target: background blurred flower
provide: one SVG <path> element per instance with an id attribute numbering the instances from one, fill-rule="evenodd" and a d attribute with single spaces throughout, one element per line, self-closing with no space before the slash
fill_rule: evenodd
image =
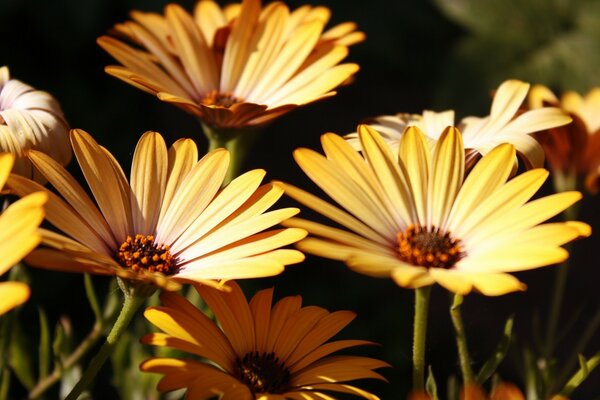
<path id="1" fill-rule="evenodd" d="M 164 16 L 155 13 L 131 12 L 132 20 L 116 26 L 113 34 L 133 43 L 135 48 L 109 35 L 99 38 L 98 43 L 123 65 L 106 67 L 108 73 L 138 88 L 157 96 L 160 100 L 171 103 L 198 117 L 207 125 L 218 128 L 237 128 L 264 124 L 298 106 L 334 95 L 334 89 L 359 70 L 356 64 L 338 64 L 348 53 L 347 46 L 363 40 L 365 35 L 355 31 L 355 23 L 344 23 L 322 32 L 330 17 L 330 10 L 324 7 L 303 6 L 291 12 L 283 2 L 273 2 L 262 9 L 260 0 L 247 0 L 221 9 L 213 0 L 202 0 L 197 3 L 192 16 L 177 4 L 166 5 Z"/>
<path id="2" fill-rule="evenodd" d="M 555 173 L 555 184 L 560 186 L 559 190 L 567 190 L 576 188 L 578 178 L 585 180 L 586 188 L 595 194 L 598 190 L 598 179 L 600 164 L 600 87 L 592 89 L 584 96 L 572 91 L 565 92 L 559 100 L 551 90 L 542 85 L 537 85 L 532 88 L 528 98 L 528 105 L 531 110 L 549 106 L 558 107 L 569 113 L 573 120 L 572 124 L 554 128 L 536 135 L 536 139 L 541 143 L 546 153 L 551 170 Z"/>
<path id="3" fill-rule="evenodd" d="M 215 316 L 217 324 L 185 299 L 177 294 L 164 292 L 161 296 L 164 307 L 149 307 L 144 314 L 149 321 L 165 333 L 152 333 L 142 338 L 143 343 L 159 346 L 167 346 L 202 357 L 207 361 L 170 358 L 153 358 L 142 363 L 140 367 L 143 371 L 165 374 L 158 386 L 158 391 L 165 392 L 187 388 L 186 399 L 208 399 L 220 394 L 230 399 L 270 399 L 331 398 L 328 392 L 348 393 L 367 399 L 379 399 L 375 395 L 346 383 L 353 380 L 371 378 L 385 380 L 382 376 L 372 370 L 388 366 L 385 362 L 361 356 L 330 356 L 335 352 L 348 348 L 372 343 L 360 340 L 328 341 L 354 319 L 355 313 L 347 311 L 329 312 L 322 308 L 314 306 L 301 307 L 302 298 L 298 296 L 283 298 L 272 307 L 273 289 L 261 290 L 248 303 L 240 287 L 232 281 L 230 293 L 196 285 L 197 289 Z"/>
<path id="4" fill-rule="evenodd" d="M 5 66 L 0 68 L 0 151 L 9 152 L 16 156 L 12 172 L 43 182 L 43 178 L 32 166 L 27 157 L 28 150 L 33 149 L 41 151 L 56 159 L 61 165 L 65 165 L 71 160 L 71 149 L 69 145 L 67 132 L 68 127 L 59 104 L 49 93 L 35 89 L 19 80 L 10 79 L 9 68 Z"/>
<path id="5" fill-rule="evenodd" d="M 14 175 L 9 178 L 8 186 L 21 196 L 35 191 L 45 191 L 49 196 L 46 219 L 66 235 L 42 229 L 42 243 L 49 248 L 37 249 L 26 260 L 34 266 L 48 269 L 106 275 L 116 275 L 131 281 L 146 282 L 171 290 L 180 288 L 179 282 L 195 281 L 216 286 L 214 281 L 275 275 L 283 271 L 284 266 L 302 261 L 304 256 L 296 250 L 278 249 L 304 237 L 307 233 L 300 229 L 281 229 L 264 231 L 298 212 L 294 207 L 265 212 L 283 194 L 280 188 L 260 184 L 266 172 L 260 170 L 248 171 L 220 191 L 230 155 L 223 149 L 210 152 L 199 161 L 196 145 L 189 139 L 178 140 L 168 151 L 164 140 L 158 133 L 148 132 L 141 137 L 134 153 L 129 183 L 120 166 L 108 151 L 96 143 L 90 135 L 80 130 L 72 130 L 71 141 L 75 155 L 98 206 L 90 198 L 79 184 L 60 164 L 41 152 L 31 151 L 29 155 L 32 162 L 63 197 L 58 196 L 33 181 Z"/>
<path id="6" fill-rule="evenodd" d="M 27 196 L 15 202 L 5 209 L 0 216 L 0 276 L 16 264 L 34 248 L 39 244 L 41 238 L 37 230 L 44 217 L 43 206 L 47 199 L 47 195 L 38 192 Z M 30 289 L 26 284 L 19 282 L 0 282 L 0 315 L 21 304 L 29 298 Z M 0 191 L 4 185 L 13 167 L 14 158 L 12 154 L 2 153 L 0 157 Z"/>
<path id="7" fill-rule="evenodd" d="M 483 117 L 464 117 L 457 126 L 461 130 L 467 157 L 467 166 L 471 167 L 481 155 L 485 155 L 499 144 L 509 143 L 515 146 L 517 151 L 525 162 L 527 168 L 542 167 L 544 159 L 544 151 L 530 134 L 538 131 L 568 124 L 571 120 L 566 113 L 555 107 L 518 113 L 520 108 L 527 95 L 530 84 L 516 80 L 507 80 L 501 84 L 495 92 L 489 116 Z M 394 116 L 380 116 L 366 123 L 377 130 L 392 148 L 397 149 L 404 130 L 409 126 L 417 126 L 425 135 L 431 150 L 435 147 L 436 142 L 446 127 L 455 126 L 454 119 L 454 111 L 435 112 L 427 110 L 421 115 L 401 114 Z M 345 136 L 355 149 L 360 149 L 360 143 L 357 132 Z"/>
<path id="8" fill-rule="evenodd" d="M 354 271 L 377 277 L 390 277 L 401 287 L 416 288 L 438 283 L 454 293 L 465 294 L 474 289 L 486 295 L 498 295 L 525 289 L 525 285 L 508 273 L 557 263 L 566 259 L 569 253 L 559 246 L 578 237 L 590 235 L 590 226 L 577 222 L 541 224 L 582 198 L 579 192 L 565 192 L 526 203 L 544 183 L 548 175 L 545 169 L 533 169 L 507 181 L 513 168 L 516 152 L 512 145 L 504 144 L 495 148 L 482 158 L 465 178 L 465 155 L 461 134 L 451 126 L 444 131 L 432 152 L 419 128 L 409 127 L 402 136 L 397 158 L 376 131 L 366 125 L 360 125 L 358 131 L 362 153 L 357 151 L 336 134 L 326 134 L 321 137 L 325 157 L 309 149 L 297 149 L 294 154 L 295 160 L 306 174 L 347 212 L 291 185 L 278 183 L 294 199 L 345 227 L 348 231 L 297 218 L 286 221 L 284 225 L 305 229 L 313 236 L 296 244 L 303 251 L 324 257 L 343 261 Z"/>

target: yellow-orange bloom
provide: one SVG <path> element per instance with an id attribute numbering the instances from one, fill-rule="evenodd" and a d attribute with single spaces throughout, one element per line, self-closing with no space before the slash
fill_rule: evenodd
<path id="1" fill-rule="evenodd" d="M 33 168 L 27 157 L 27 152 L 31 149 L 38 150 L 50 155 L 64 166 L 70 161 L 72 153 L 68 141 L 68 127 L 59 104 L 49 93 L 38 90 L 16 79 L 11 79 L 8 67 L 0 67 L 0 152 L 9 152 L 16 156 L 13 168 L 13 172 L 36 180 L 43 183 L 43 177 Z"/>
<path id="2" fill-rule="evenodd" d="M 199 0 L 192 15 L 176 4 L 167 4 L 164 15 L 134 11 L 131 15 L 132 20 L 116 26 L 114 34 L 134 43 L 133 47 L 113 37 L 105 36 L 99 38 L 98 43 L 123 65 L 106 67 L 108 73 L 140 89 L 157 96 L 160 100 L 171 103 L 196 116 L 210 126 L 218 128 L 237 128 L 264 124 L 298 106 L 334 95 L 334 89 L 358 71 L 357 64 L 339 64 L 348 54 L 348 46 L 364 39 L 364 34 L 355 31 L 356 25 L 350 22 L 338 25 L 324 32 L 331 13 L 328 8 L 303 6 L 291 12 L 283 2 L 274 2 L 262 8 L 260 0 L 248 0 L 221 8 L 213 0 Z"/>
<path id="3" fill-rule="evenodd" d="M 0 216 L 0 276 L 18 262 L 40 243 L 40 235 L 36 232 L 44 216 L 43 206 L 47 199 L 46 194 L 37 192 L 27 196 L 17 201 L 4 210 Z M 19 282 L 0 282 L 0 315 L 23 303 L 29 298 L 30 290 L 26 284 Z M 12 154 L 2 153 L 0 157 L 0 190 L 2 189 L 13 167 L 14 158 Z"/>
<path id="4" fill-rule="evenodd" d="M 338 208 L 294 186 L 278 182 L 288 195 L 341 225 L 343 229 L 297 218 L 286 221 L 284 225 L 306 229 L 312 236 L 298 243 L 298 247 L 305 252 L 343 261 L 353 270 L 376 277 L 390 277 L 401 287 L 415 288 L 438 283 L 453 292 L 464 295 L 474 289 L 486 295 L 498 295 L 525 289 L 525 285 L 509 273 L 557 263 L 566 259 L 569 253 L 560 246 L 578 237 L 590 235 L 590 226 L 577 222 L 540 224 L 565 209 L 581 198 L 580 192 L 566 192 L 528 202 L 547 178 L 548 172 L 543 169 L 534 169 L 508 180 L 514 166 L 515 146 L 503 144 L 489 151 L 465 177 L 465 153 L 460 132 L 454 127 L 447 127 L 432 151 L 424 135 L 415 127 L 407 128 L 400 141 L 398 154 L 388 146 L 378 133 L 365 124 L 357 128 L 362 150 L 355 150 L 342 138 L 334 134 L 324 134 L 322 140 L 325 156 L 308 149 L 297 149 L 293 155 L 303 171 L 323 190 L 344 209 Z"/>
<path id="5" fill-rule="evenodd" d="M 559 107 L 570 114 L 573 120 L 572 124 L 554 128 L 536 135 L 537 140 L 541 143 L 545 151 L 549 164 L 557 179 L 570 180 L 569 185 L 574 187 L 578 178 L 584 179 L 587 190 L 593 193 L 598 192 L 598 179 L 600 172 L 600 87 L 592 89 L 583 97 L 577 93 L 572 91 L 565 92 L 559 100 L 546 86 L 536 85 L 532 89 L 529 95 L 528 102 L 529 108 L 534 109 L 551 107 Z M 562 182 L 558 184 L 564 186 Z"/>
<path id="6" fill-rule="evenodd" d="M 284 266 L 302 261 L 304 257 L 298 250 L 278 249 L 304 237 L 307 233 L 299 228 L 264 231 L 297 213 L 298 209 L 288 208 L 266 212 L 282 194 L 282 190 L 269 184 L 260 185 L 265 174 L 264 170 L 253 170 L 242 175 L 220 190 L 229 162 L 229 153 L 223 149 L 212 151 L 198 161 L 198 153 L 195 143 L 189 139 L 178 140 L 168 151 L 163 139 L 158 133 L 148 132 L 141 137 L 134 153 L 129 183 L 115 158 L 88 134 L 80 130 L 72 130 L 71 141 L 75 155 L 98 206 L 75 179 L 57 162 L 43 153 L 31 151 L 29 155 L 31 161 L 57 191 L 59 196 L 30 180 L 16 175 L 11 176 L 6 185 L 21 196 L 36 191 L 45 191 L 49 198 L 46 210 L 46 219 L 65 235 L 42 229 L 42 242 L 47 248 L 36 249 L 26 260 L 35 266 L 55 270 L 117 276 L 133 281 L 146 282 L 168 289 L 178 289 L 180 282 L 192 281 L 215 285 L 221 280 L 271 276 L 283 271 Z"/>
<path id="7" fill-rule="evenodd" d="M 379 397 L 346 382 L 369 378 L 386 380 L 373 369 L 389 366 L 385 362 L 361 356 L 331 355 L 339 350 L 372 343 L 360 340 L 328 341 L 354 319 L 355 314 L 348 311 L 329 312 L 322 308 L 314 306 L 301 307 L 301 296 L 283 298 L 272 307 L 273 288 L 260 291 L 248 302 L 238 285 L 232 282 L 230 292 L 218 291 L 211 288 L 195 285 L 197 289 L 214 314 L 218 325 L 181 296 L 166 291 L 160 296 L 164 306 L 147 308 L 144 316 L 163 332 L 150 334 L 141 339 L 143 343 L 159 346 L 167 346 L 199 356 L 205 360 L 166 358 L 152 358 L 142 363 L 140 368 L 144 371 L 165 374 L 158 386 L 158 391 L 165 392 L 185 388 L 187 399 L 207 399 L 221 395 L 225 398 L 237 400 L 333 399 L 328 393 L 335 392 L 351 394 L 367 399 L 375 400 Z"/>

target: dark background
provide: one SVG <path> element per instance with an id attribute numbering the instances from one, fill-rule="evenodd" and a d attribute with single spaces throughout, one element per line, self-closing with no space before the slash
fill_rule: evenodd
<path id="1" fill-rule="evenodd" d="M 251 152 L 244 169 L 263 168 L 268 171 L 267 179 L 283 180 L 319 193 L 291 159 L 292 150 L 301 146 L 320 150 L 319 137 L 323 132 L 350 133 L 362 119 L 376 115 L 454 108 L 458 117 L 488 114 L 491 91 L 504 79 L 515 78 L 544 83 L 557 90 L 574 89 L 583 92 L 600 83 L 600 2 L 559 0 L 499 1 L 364 1 L 325 0 L 311 2 L 332 8 L 332 23 L 354 20 L 367 35 L 367 41 L 352 48 L 348 59 L 362 66 L 353 84 L 340 89 L 336 97 L 295 110 L 267 127 Z M 0 65 L 9 65 L 12 76 L 51 93 L 60 101 L 70 125 L 90 132 L 128 168 L 136 141 L 145 130 L 160 131 L 169 143 L 180 137 L 193 137 L 203 151 L 208 145 L 195 118 L 103 73 L 103 66 L 115 63 L 94 42 L 115 23 L 126 20 L 131 9 L 160 12 L 167 1 L 151 0 L 72 1 L 0 0 Z M 330 310 L 351 309 L 359 314 L 343 336 L 377 341 L 383 345 L 365 352 L 388 361 L 394 368 L 382 371 L 391 383 L 364 384 L 385 399 L 399 398 L 410 388 L 411 368 L 412 291 L 400 289 L 389 280 L 370 278 L 351 272 L 341 263 L 309 256 L 305 263 L 289 267 L 282 276 L 243 283 L 249 297 L 257 289 L 276 285 L 276 296 L 302 294 L 305 304 L 320 305 Z M 476 370 L 494 350 L 506 317 L 515 312 L 517 332 L 512 354 L 499 368 L 502 378 L 524 386 L 517 369 L 522 346 L 532 344 L 532 322 L 539 316 L 545 324 L 553 282 L 554 268 L 515 274 L 529 286 L 529 291 L 490 299 L 475 293 L 467 297 L 463 312 Z M 62 315 L 69 315 L 78 334 L 83 335 L 93 321 L 86 303 L 81 276 L 38 271 L 30 271 L 33 297 L 20 316 L 34 339 L 37 328 L 36 304 L 43 306 L 53 324 Z M 581 311 L 571 332 L 558 344 L 561 363 L 571 354 L 577 338 L 599 306 L 597 291 L 599 282 L 595 237 L 576 243 L 564 307 L 563 322 L 576 312 Z M 432 294 L 426 362 L 432 364 L 440 387 L 448 375 L 459 373 L 448 311 L 448 294 L 436 286 Z M 575 400 L 600 398 L 600 374 L 596 371 L 574 396 Z M 589 196 L 582 201 L 582 218 L 598 228 L 597 197 Z M 115 397 L 107 371 L 95 388 L 98 398 Z M 585 353 L 589 357 L 599 348 L 598 334 Z M 99 288 L 106 287 L 106 279 L 95 280 Z M 287 1 L 292 9 L 305 2 Z M 17 399 L 22 393 L 18 386 L 12 389 Z M 189 11 L 193 1 L 181 1 Z M 286 199 L 279 204 L 294 204 Z"/>

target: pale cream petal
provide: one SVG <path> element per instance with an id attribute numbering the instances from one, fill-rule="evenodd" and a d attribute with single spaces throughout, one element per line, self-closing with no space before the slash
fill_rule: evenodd
<path id="1" fill-rule="evenodd" d="M 468 279 L 469 275 L 452 270 L 448 270 L 440 268 L 429 268 L 429 274 L 433 279 L 433 280 L 451 292 L 456 294 L 463 295 L 470 293 L 473 287 L 472 282 Z"/>
<path id="2" fill-rule="evenodd" d="M 193 14 L 196 24 L 202 32 L 202 33 L 207 44 L 212 48 L 214 37 L 218 29 L 226 25 L 227 21 L 221 9 L 216 2 L 209 0 L 202 1 L 198 1 L 195 6 Z"/>
<path id="3" fill-rule="evenodd" d="M 318 212 L 328 218 L 372 241 L 386 246 L 390 241 L 351 215 L 340 209 L 303 190 L 291 185 L 278 181 L 274 181 L 275 185 L 284 189 L 286 194 L 305 206 Z"/>
<path id="4" fill-rule="evenodd" d="M 4 314 L 14 308 L 24 303 L 28 299 L 30 295 L 30 291 L 29 287 L 25 284 L 20 282 L 0 282 L 0 316 Z"/>
<path id="5" fill-rule="evenodd" d="M 429 194 L 428 199 L 428 218 L 426 222 L 430 226 L 434 225 L 438 227 L 445 226 L 453 204 L 463 182 L 464 170 L 464 149 L 461 135 L 457 128 L 449 127 L 444 130 L 435 148 L 433 158 L 433 165 L 429 182 L 428 190 Z"/>
<path id="6" fill-rule="evenodd" d="M 186 270 L 173 276 L 176 279 L 182 282 L 202 282 L 208 280 L 217 280 L 224 281 L 229 280 L 258 278 L 278 275 L 284 271 L 284 264 L 276 259 L 261 255 L 257 256 L 239 259 L 226 259 L 219 263 L 214 263 L 206 268 L 202 263 L 202 260 L 195 261 L 188 264 Z"/>
<path id="7" fill-rule="evenodd" d="M 161 135 L 155 132 L 146 132 L 139 140 L 133 156 L 130 181 L 132 191 L 131 206 L 134 232 L 145 235 L 155 233 L 165 189 L 167 177 L 168 158 L 166 145 Z"/>
<path id="8" fill-rule="evenodd" d="M 179 188 L 187 175 L 198 161 L 198 150 L 195 143 L 192 139 L 179 139 L 168 150 L 167 182 L 161 207 L 159 219 L 162 219 L 167 211 L 176 192 Z"/>
<path id="9" fill-rule="evenodd" d="M 486 296 L 498 296 L 513 292 L 526 290 L 526 285 L 513 276 L 508 274 L 498 273 L 478 273 L 476 274 L 470 274 L 469 278 L 473 284 L 475 290 Z"/>
<path id="10" fill-rule="evenodd" d="M 377 177 L 388 197 L 390 202 L 395 205 L 402 220 L 402 224 L 398 226 L 398 230 L 403 230 L 409 225 L 417 221 L 418 217 L 416 211 L 415 203 L 411 193 L 407 173 L 403 166 L 396 161 L 397 157 L 395 157 L 390 148 L 384 141 L 377 131 L 366 125 L 358 125 L 358 133 L 363 153 L 371 168 Z"/>
<path id="11" fill-rule="evenodd" d="M 71 131 L 71 141 L 73 149 L 81 169 L 98 204 L 117 240 L 124 240 L 132 231 L 133 226 L 130 205 L 130 190 L 127 182 L 123 178 L 110 159 L 90 135 L 81 130 L 76 129 Z"/>
<path id="12" fill-rule="evenodd" d="M 504 144 L 497 147 L 479 161 L 468 175 L 457 196 L 449 216 L 447 224 L 442 229 L 453 232 L 458 230 L 463 220 L 482 202 L 497 191 L 506 181 L 512 169 L 516 152 L 514 147 L 508 144 Z"/>
<path id="13" fill-rule="evenodd" d="M 225 149 L 217 149 L 204 156 L 192 169 L 186 176 L 175 193 L 168 209 L 163 218 L 158 221 L 157 234 L 156 240 L 160 243 L 172 244 L 181 235 L 190 234 L 189 227 L 207 207 L 214 198 L 222 183 L 229 165 L 230 155 Z"/>
<path id="14" fill-rule="evenodd" d="M 391 272 L 391 278 L 400 286 L 406 288 L 415 288 L 427 285 L 433 284 L 434 282 L 433 278 L 429 274 L 427 268 L 415 266 L 400 266 L 395 268 Z"/>
<path id="15" fill-rule="evenodd" d="M 395 257 L 395 255 L 359 253 L 352 255 L 346 262 L 348 266 L 353 270 L 360 273 L 375 277 L 380 277 L 385 278 L 390 277 L 395 270 L 399 268 L 416 268 L 412 265 L 404 262 Z M 399 272 L 401 275 L 402 271 Z"/>
<path id="16" fill-rule="evenodd" d="M 518 80 L 507 80 L 499 86 L 494 96 L 490 114 L 491 119 L 487 127 L 488 130 L 492 131 L 496 130 L 505 125 L 514 117 L 523 101 L 526 97 L 530 86 L 529 84 Z"/>
<path id="17" fill-rule="evenodd" d="M 529 92 L 528 97 L 528 108 L 533 109 L 544 107 L 545 102 L 557 104 L 560 103 L 558 99 L 552 91 L 546 87 L 540 84 L 535 84 L 537 85 L 532 86 Z"/>
<path id="18" fill-rule="evenodd" d="M 571 117 L 559 108 L 551 107 L 545 107 L 540 109 L 530 110 L 520 115 L 505 126 L 501 131 L 501 136 L 518 134 L 523 135 L 548 129 L 568 124 L 572 121 Z"/>

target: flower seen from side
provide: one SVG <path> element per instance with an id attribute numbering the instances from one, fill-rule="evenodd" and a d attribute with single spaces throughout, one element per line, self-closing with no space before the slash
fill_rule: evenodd
<path id="1" fill-rule="evenodd" d="M 288 208 L 266 212 L 282 194 L 282 190 L 270 184 L 260 185 L 266 171 L 255 170 L 244 173 L 221 190 L 229 159 L 229 153 L 223 149 L 212 151 L 199 160 L 196 146 L 191 139 L 178 140 L 169 150 L 160 134 L 148 131 L 141 137 L 134 153 L 129 182 L 113 156 L 84 131 L 74 129 L 70 135 L 74 153 L 95 201 L 90 198 L 82 186 L 57 162 L 41 152 L 30 151 L 30 160 L 56 190 L 58 195 L 28 179 L 13 174 L 8 181 L 8 187 L 21 196 L 37 191 L 45 191 L 49 198 L 46 210 L 46 219 L 63 233 L 41 229 L 43 247 L 33 252 L 26 260 L 34 266 L 54 270 L 118 276 L 131 282 L 147 283 L 170 290 L 178 289 L 182 282 L 193 281 L 215 286 L 224 280 L 268 276 L 282 273 L 284 266 L 302 261 L 304 256 L 296 250 L 279 248 L 303 238 L 307 233 L 300 229 L 268 229 L 297 213 L 298 209 Z"/>
<path id="2" fill-rule="evenodd" d="M 46 194 L 38 192 L 29 195 L 15 202 L 6 208 L 0 215 L 0 276 L 5 273 L 40 243 L 40 237 L 37 230 L 44 217 L 43 206 L 47 199 Z M 30 294 L 29 286 L 21 282 L 4 281 L 0 283 L 0 316 L 26 301 Z M 0 156 L 0 189 L 2 189 L 11 171 L 14 161 L 14 155 L 3 152 Z"/>
<path id="3" fill-rule="evenodd" d="M 559 107 L 570 115 L 573 120 L 571 124 L 554 128 L 536 135 L 537 140 L 542 144 L 555 179 L 561 190 L 577 187 L 578 180 L 584 181 L 586 189 L 595 194 L 598 190 L 598 177 L 600 173 L 600 87 L 592 89 L 584 96 L 572 91 L 565 92 L 558 100 L 556 95 L 546 87 L 541 85 L 535 85 L 530 92 L 528 98 L 528 105 L 530 109 L 539 109 L 545 107 Z"/>
<path id="4" fill-rule="evenodd" d="M 171 103 L 196 116 L 208 126 L 220 129 L 249 127 L 262 125 L 299 106 L 334 95 L 337 87 L 346 81 L 359 69 L 353 63 L 339 64 L 348 54 L 348 46 L 364 40 L 364 33 L 356 31 L 356 25 L 349 21 L 324 30 L 331 14 L 329 8 L 304 6 L 292 11 L 282 2 L 274 2 L 262 7 L 260 0 L 246 0 L 221 8 L 213 0 L 199 0 L 191 14 L 175 3 L 167 5 L 163 14 L 134 11 L 131 15 L 132 20 L 116 25 L 112 35 L 99 38 L 98 43 L 122 65 L 106 67 L 106 72 L 122 81 L 156 96 L 164 102 Z"/>
<path id="5" fill-rule="evenodd" d="M 518 80 L 507 80 L 498 87 L 495 93 L 489 115 L 485 117 L 465 117 L 456 125 L 454 119 L 454 111 L 450 110 L 442 112 L 424 111 L 422 115 L 400 114 L 393 116 L 381 116 L 367 122 L 371 127 L 381 133 L 382 137 L 395 151 L 407 126 L 416 126 L 422 131 L 432 151 L 446 126 L 456 126 L 461 130 L 466 152 L 466 162 L 469 169 L 477 160 L 500 144 L 509 143 L 516 147 L 517 153 L 528 168 L 543 167 L 544 151 L 537 141 L 531 136 L 532 133 L 568 124 L 571 120 L 566 113 L 555 107 L 551 107 L 523 112 L 521 108 L 529 90 L 529 84 Z M 345 136 L 355 149 L 360 149 L 360 141 L 356 132 Z"/>
<path id="6" fill-rule="evenodd" d="M 357 128 L 362 150 L 356 151 L 342 138 L 334 134 L 326 134 L 321 137 L 325 156 L 308 149 L 297 149 L 293 156 L 304 172 L 329 196 L 342 207 L 337 207 L 311 194 L 289 184 L 277 182 L 292 198 L 339 224 L 341 228 L 298 218 L 287 220 L 284 225 L 305 229 L 312 235 L 296 245 L 305 252 L 343 261 L 353 270 L 370 276 L 391 278 L 401 287 L 416 288 L 438 283 L 453 293 L 466 294 L 474 290 L 486 295 L 499 295 L 525 289 L 525 285 L 509 273 L 559 263 L 568 257 L 567 251 L 560 246 L 581 236 L 589 236 L 590 228 L 587 224 L 576 222 L 543 223 L 582 198 L 580 192 L 567 192 L 529 201 L 547 178 L 548 172 L 543 169 L 532 169 L 509 180 L 514 164 L 516 148 L 509 144 L 499 145 L 482 157 L 465 177 L 465 153 L 461 134 L 456 127 L 446 127 L 432 151 L 424 134 L 416 127 L 408 127 L 401 138 L 397 156 L 377 132 L 366 124 Z"/>
<path id="7" fill-rule="evenodd" d="M 38 90 L 16 79 L 11 79 L 8 67 L 4 66 L 0 68 L 0 152 L 11 152 L 15 157 L 13 172 L 33 179 L 43 183 L 43 178 L 32 166 L 27 157 L 27 152 L 31 149 L 42 151 L 57 160 L 60 164 L 65 165 L 70 161 L 72 155 L 68 140 L 68 126 L 64 118 L 61 108 L 55 98 L 46 92 Z"/>
<path id="8" fill-rule="evenodd" d="M 204 359 L 154 358 L 144 361 L 140 367 L 142 371 L 164 374 L 157 388 L 161 393 L 186 388 L 186 399 L 206 399 L 221 395 L 223 399 L 247 400 L 252 399 L 302 399 L 331 398 L 332 393 L 344 393 L 375 400 L 377 396 L 348 383 L 358 379 L 384 379 L 375 369 L 387 367 L 387 363 L 368 357 L 332 354 L 351 347 L 372 344 L 362 340 L 328 341 L 354 319 L 355 314 L 348 311 L 331 312 L 316 306 L 302 306 L 301 296 L 285 297 L 272 306 L 273 289 L 260 291 L 248 302 L 238 285 L 232 282 L 229 291 L 218 291 L 206 286 L 194 285 L 213 312 L 218 325 L 180 295 L 165 291 L 161 296 L 163 306 L 147 308 L 144 316 L 162 332 L 149 334 L 141 339 L 143 343 L 158 346 L 168 346 Z"/>

